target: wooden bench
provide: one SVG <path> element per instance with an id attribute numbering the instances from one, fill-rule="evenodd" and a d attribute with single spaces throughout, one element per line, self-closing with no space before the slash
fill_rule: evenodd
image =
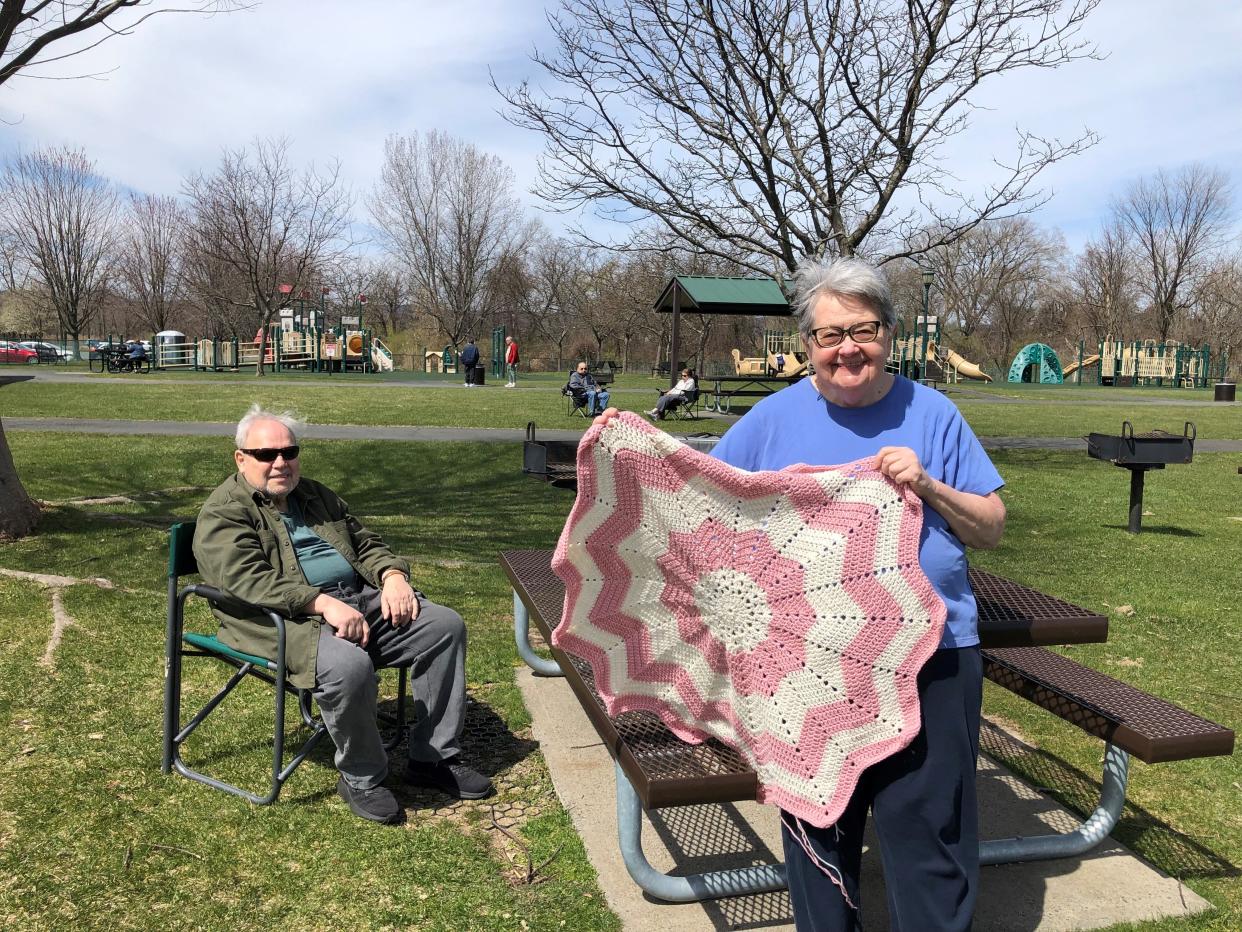
<path id="1" fill-rule="evenodd" d="M 971 580 L 979 607 L 984 670 L 986 677 L 1107 742 L 1101 799 L 1094 813 L 1074 830 L 1063 834 L 983 841 L 980 848 L 981 863 L 991 864 L 1075 856 L 1091 849 L 1110 833 L 1124 805 L 1129 753 L 1149 763 L 1232 753 L 1234 732 L 1052 652 L 1040 645 L 1097 642 L 1107 640 L 1106 617 L 992 574 L 971 569 Z M 609 718 L 596 691 L 589 664 L 551 647 L 552 661 L 537 655 L 528 642 L 532 618 L 546 641 L 561 618 L 565 588 L 550 569 L 551 550 L 521 550 L 501 553 L 501 565 L 514 587 L 514 634 L 520 656 L 540 675 L 564 676 L 615 761 L 619 844 L 628 872 L 646 893 L 666 901 L 683 902 L 777 890 L 785 887 L 784 865 L 776 864 L 682 876 L 665 875 L 652 867 L 641 850 L 641 810 L 755 799 L 756 775 L 740 755 L 714 739 L 695 746 L 679 740 L 652 713 L 632 712 Z"/>

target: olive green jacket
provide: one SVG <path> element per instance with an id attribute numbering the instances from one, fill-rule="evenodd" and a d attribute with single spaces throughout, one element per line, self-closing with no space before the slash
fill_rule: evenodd
<path id="1" fill-rule="evenodd" d="M 234 473 L 210 494 L 198 516 L 193 545 L 201 576 L 207 582 L 261 608 L 274 611 L 287 618 L 286 664 L 292 686 L 313 688 L 321 617 L 304 611 L 321 591 L 307 583 L 279 511 L 268 495 L 253 488 L 239 473 Z M 383 573 L 391 567 L 409 575 L 408 563 L 391 552 L 377 534 L 367 529 L 350 513 L 347 504 L 323 484 L 302 477 L 290 496 L 300 507 L 309 527 L 345 557 L 364 581 L 378 588 Z M 238 650 L 271 658 L 276 656 L 277 632 L 265 614 L 232 615 L 213 608 L 220 622 L 219 640 Z"/>

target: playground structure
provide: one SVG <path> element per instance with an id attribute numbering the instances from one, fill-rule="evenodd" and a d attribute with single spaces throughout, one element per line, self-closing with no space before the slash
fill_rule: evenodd
<path id="1" fill-rule="evenodd" d="M 1152 339 L 1130 342 L 1115 341 L 1108 339 L 1099 342 L 1096 353 L 1088 353 L 1084 340 L 1079 342 L 1077 360 L 1064 367 L 1066 381 L 1073 375 L 1076 385 L 1084 382 L 1084 371 L 1094 384 L 1118 386 L 1135 385 L 1205 388 L 1213 382 L 1211 349 L 1207 343 L 1198 348 L 1175 341 L 1158 342 Z M 1223 380 L 1228 367 L 1227 352 L 1218 356 L 1218 379 Z"/>
<path id="2" fill-rule="evenodd" d="M 318 372 L 347 371 L 374 372 L 391 371 L 394 367 L 392 352 L 367 329 L 321 329 L 316 327 L 287 329 L 283 321 L 269 325 L 263 360 L 275 370 L 300 369 Z M 188 369 L 214 371 L 236 370 L 259 364 L 261 330 L 253 341 L 186 338 L 182 335 L 162 334 L 155 340 L 153 366 L 157 369 Z"/>
<path id="3" fill-rule="evenodd" d="M 965 378 L 989 382 L 993 379 L 977 365 L 939 343 L 935 338 L 937 331 L 936 321 L 933 317 L 926 325 L 927 333 L 921 337 L 905 335 L 904 325 L 899 320 L 887 367 L 913 378 L 956 383 Z M 766 331 L 764 335 L 764 357 L 743 357 L 737 348 L 731 353 L 735 376 L 772 376 L 795 377 L 806 373 L 808 362 L 800 334 L 796 332 Z M 924 345 L 922 366 L 918 360 L 920 343 Z"/>
<path id="4" fill-rule="evenodd" d="M 1059 358 L 1051 347 L 1041 343 L 1032 343 L 1026 345 L 1016 354 L 1009 370 L 1007 382 L 1014 383 L 1062 384 L 1065 379 Z"/>
<path id="5" fill-rule="evenodd" d="M 935 316 L 921 317 L 916 318 L 915 334 L 907 335 L 904 323 L 899 320 L 890 353 L 888 368 L 913 378 L 954 384 L 966 379 L 991 382 L 992 378 L 976 364 L 966 359 L 955 351 L 944 346 L 938 339 L 938 320 Z M 920 360 L 920 344 L 922 348 L 922 360 Z"/>

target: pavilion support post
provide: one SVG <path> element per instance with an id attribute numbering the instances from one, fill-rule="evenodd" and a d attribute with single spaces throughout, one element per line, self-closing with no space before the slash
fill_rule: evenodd
<path id="1" fill-rule="evenodd" d="M 673 387 L 678 379 L 678 368 L 680 357 L 680 303 L 681 287 L 679 282 L 675 282 L 672 297 L 672 328 L 669 367 L 669 388 Z"/>

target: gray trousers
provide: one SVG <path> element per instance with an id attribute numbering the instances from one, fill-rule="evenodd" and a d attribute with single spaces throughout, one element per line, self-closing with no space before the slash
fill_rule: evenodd
<path id="1" fill-rule="evenodd" d="M 388 759 L 376 721 L 379 668 L 410 664 L 410 699 L 415 720 L 409 734 L 409 760 L 432 763 L 457 755 L 466 699 L 464 667 L 466 646 L 465 626 L 458 612 L 432 602 L 416 591 L 420 608 L 415 620 L 397 628 L 381 617 L 380 591 L 364 584 L 360 593 L 345 589 L 325 590 L 328 594 L 357 608 L 366 617 L 371 631 L 367 647 L 336 636 L 334 628 L 324 623 L 319 637 L 314 696 L 327 729 L 336 746 L 335 764 L 346 782 L 357 789 L 369 789 L 381 783 L 388 773 Z"/>

